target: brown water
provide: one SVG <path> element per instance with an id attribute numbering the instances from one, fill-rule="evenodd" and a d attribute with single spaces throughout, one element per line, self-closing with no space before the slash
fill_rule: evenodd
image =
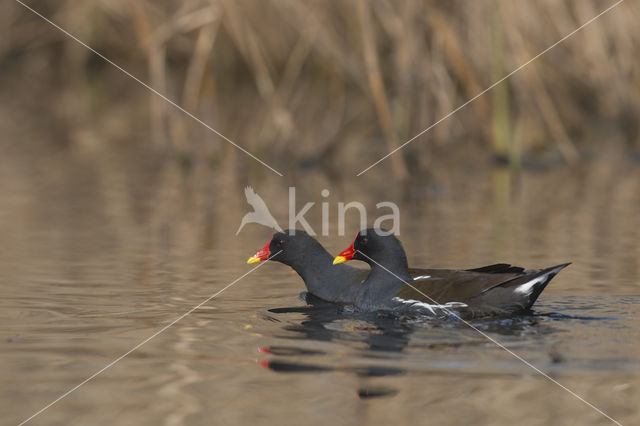
<path id="1" fill-rule="evenodd" d="M 330 305 L 309 306 L 298 297 L 304 288 L 300 279 L 284 265 L 267 263 L 33 419 L 30 424 L 91 425 L 270 424 L 608 424 L 606 418 L 466 326 L 452 322 L 404 320 L 341 311 Z M 269 230 L 253 224 L 234 236 L 246 207 L 241 185 L 233 183 L 228 170 L 212 171 L 203 166 L 190 171 L 154 158 L 127 156 L 83 149 L 34 155 L 18 148 L 6 149 L 0 161 L 0 416 L 3 424 L 17 424 L 249 270 L 244 261 L 268 240 Z M 370 205 L 383 200 L 399 201 L 402 211 L 401 236 L 414 267 L 475 267 L 500 261 L 536 268 L 570 261 L 574 263 L 555 278 L 536 304 L 534 315 L 510 320 L 476 320 L 473 324 L 623 424 L 639 423 L 640 377 L 640 167 L 629 162 L 603 160 L 577 170 L 528 171 L 516 176 L 483 166 L 475 170 L 451 170 L 435 178 L 437 185 L 415 181 L 409 201 L 402 202 L 392 186 L 384 183 L 383 168 L 363 181 L 351 179 L 337 186 L 321 175 L 297 176 L 300 205 L 307 201 L 321 202 L 320 189 L 331 188 L 330 202 L 360 200 Z M 265 175 L 250 182 L 284 222 L 291 179 Z M 337 237 L 334 218 L 332 236 L 320 239 L 334 254 L 348 245 L 358 227 L 353 217 L 346 237 Z M 309 220 L 319 230 L 319 207 Z"/>

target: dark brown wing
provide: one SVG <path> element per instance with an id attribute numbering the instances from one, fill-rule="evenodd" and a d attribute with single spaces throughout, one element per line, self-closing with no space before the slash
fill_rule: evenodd
<path id="1" fill-rule="evenodd" d="M 494 264 L 477 268 L 469 269 L 463 271 L 488 273 L 495 274 L 512 273 L 516 274 L 525 272 L 525 269 L 521 267 L 503 263 Z M 412 278 L 416 279 L 415 278 L 419 276 L 429 275 L 429 271 L 434 271 L 434 269 L 414 268 L 409 268 L 409 272 Z M 451 270 L 455 272 L 457 271 Z"/>
<path id="2" fill-rule="evenodd" d="M 397 293 L 397 297 L 433 303 L 433 301 L 442 304 L 449 302 L 470 302 L 476 305 L 492 306 L 507 309 L 527 309 L 531 306 L 548 283 L 557 273 L 570 264 L 567 263 L 548 268 L 524 271 L 520 268 L 504 264 L 494 265 L 474 270 L 458 270 L 426 269 L 420 270 L 419 278 L 415 278 L 411 285 L 406 285 Z M 477 272 L 484 269 L 491 272 Z"/>
<path id="3" fill-rule="evenodd" d="M 471 270 L 420 269 L 414 269 L 409 271 L 414 279 L 410 286 L 404 286 L 396 295 L 403 299 L 410 299 L 428 302 L 444 303 L 453 301 L 460 302 L 466 302 L 471 298 L 479 295 L 484 291 L 499 285 L 505 284 L 516 279 L 523 278 L 525 282 L 528 272 L 508 272 L 504 273 L 494 272 L 479 272 Z M 418 290 L 417 292 L 412 286 Z"/>

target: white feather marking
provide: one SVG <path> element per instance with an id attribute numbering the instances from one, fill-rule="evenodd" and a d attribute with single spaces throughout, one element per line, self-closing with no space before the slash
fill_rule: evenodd
<path id="1" fill-rule="evenodd" d="M 535 286 L 546 281 L 549 274 L 548 273 L 535 278 L 532 280 L 518 286 L 514 291 L 514 293 L 517 293 L 529 295 L 532 291 Z"/>
<path id="2" fill-rule="evenodd" d="M 469 306 L 465 303 L 459 302 L 448 302 L 444 304 L 431 304 L 417 300 L 411 299 L 403 299 L 395 296 L 392 300 L 398 302 L 409 305 L 412 307 L 424 308 L 430 311 L 431 313 L 436 314 L 436 309 L 442 309 L 461 308 Z"/>

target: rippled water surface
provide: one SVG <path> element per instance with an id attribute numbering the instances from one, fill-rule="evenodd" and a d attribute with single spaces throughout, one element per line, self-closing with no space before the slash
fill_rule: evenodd
<path id="1" fill-rule="evenodd" d="M 466 325 L 457 322 L 363 314 L 325 304 L 308 304 L 300 294 L 305 289 L 297 275 L 281 264 L 265 264 L 31 420 L 31 424 L 169 424 L 467 424 L 471 422 L 498 424 L 608 424 L 608 419 L 548 379 L 556 380 L 605 413 L 625 424 L 639 423 L 640 378 L 640 171 L 636 164 L 595 164 L 580 170 L 529 171 L 514 177 L 489 168 L 439 180 L 440 185 L 416 183 L 409 201 L 401 201 L 390 188 L 347 184 L 333 192 L 330 202 L 396 200 L 402 207 L 401 236 L 413 267 L 474 267 L 501 261 L 534 268 L 573 261 L 543 292 L 532 315 L 508 319 L 473 320 L 473 325 L 550 377 L 546 378 Z M 236 238 L 234 234 L 246 209 L 241 185 L 228 185 L 219 172 L 186 171 L 174 165 L 141 166 L 88 153 L 56 154 L 33 161 L 17 152 L 0 160 L 0 377 L 0 416 L 3 424 L 18 424 L 250 270 L 245 259 L 266 243 L 270 230 L 250 224 Z M 267 182 L 269 177 L 253 183 L 279 218 L 285 218 L 288 181 Z M 299 190 L 300 201 L 321 201 L 318 190 L 328 184 L 319 177 Z M 358 223 L 349 224 L 350 235 L 320 239 L 335 254 L 350 243 Z M 310 216 L 311 224 L 319 224 L 317 211 Z"/>

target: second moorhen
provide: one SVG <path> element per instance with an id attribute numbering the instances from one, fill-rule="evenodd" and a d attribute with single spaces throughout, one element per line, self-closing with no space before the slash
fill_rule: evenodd
<path id="1" fill-rule="evenodd" d="M 427 311 L 432 314 L 448 312 L 452 309 L 466 316 L 511 315 L 528 311 L 553 277 L 569 263 L 559 265 L 543 269 L 527 270 L 506 264 L 498 264 L 470 270 L 422 269 L 420 277 L 412 276 L 409 271 L 406 255 L 401 243 L 396 237 L 383 230 L 371 228 L 359 233 L 350 247 L 335 258 L 334 264 L 339 264 L 353 258 L 370 264 L 371 270 L 367 278 L 357 289 L 353 302 L 358 308 L 368 311 L 379 310 L 402 310 L 406 309 Z"/>

